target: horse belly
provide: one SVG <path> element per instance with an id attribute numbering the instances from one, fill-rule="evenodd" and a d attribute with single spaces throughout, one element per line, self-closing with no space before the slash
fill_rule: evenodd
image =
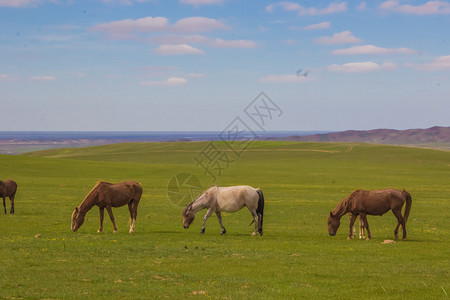
<path id="1" fill-rule="evenodd" d="M 218 201 L 218 211 L 227 212 L 235 212 L 243 208 L 243 204 L 238 203 L 224 200 L 225 201 Z"/>

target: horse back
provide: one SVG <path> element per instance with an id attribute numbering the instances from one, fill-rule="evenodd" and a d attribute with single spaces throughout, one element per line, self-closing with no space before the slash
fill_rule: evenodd
<path id="1" fill-rule="evenodd" d="M 218 210 L 226 212 L 233 212 L 241 209 L 245 206 L 256 209 L 258 204 L 259 196 L 256 189 L 250 186 L 233 186 L 229 187 L 222 187 L 218 188 L 215 194 L 215 198 L 217 202 Z"/>
<path id="2" fill-rule="evenodd" d="M 141 186 L 139 183 L 132 181 L 127 181 L 119 183 L 111 183 L 103 182 L 99 187 L 98 196 L 100 204 L 109 204 L 113 207 L 119 207 L 129 203 L 131 200 L 139 201 L 143 191 Z"/>
<path id="3" fill-rule="evenodd" d="M 17 189 L 17 183 L 13 180 L 9 179 L 1 182 L 3 187 L 3 189 L 0 189 L 0 193 L 3 194 L 4 197 L 8 197 L 13 195 L 16 193 Z"/>
<path id="4" fill-rule="evenodd" d="M 400 208 L 402 207 L 405 201 L 405 198 L 401 191 L 394 189 L 384 189 L 380 190 L 372 190 L 374 191 L 359 190 L 355 191 L 353 196 L 350 200 L 350 205 L 349 210 L 353 212 L 362 212 L 371 215 L 382 215 L 390 210 Z"/>

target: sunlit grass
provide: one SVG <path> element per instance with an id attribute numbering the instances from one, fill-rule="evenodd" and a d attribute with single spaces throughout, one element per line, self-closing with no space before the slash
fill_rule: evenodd
<path id="1" fill-rule="evenodd" d="M 156 143 L 124 144 L 78 149 L 60 149 L 18 156 L 0 156 L 2 179 L 13 178 L 19 186 L 16 202 L 16 215 L 0 215 L 0 246 L 2 250 L 0 269 L 0 296 L 7 298 L 110 298 L 145 299 L 158 298 L 181 299 L 197 297 L 219 299 L 286 299 L 311 298 L 315 299 L 376 298 L 386 297 L 404 299 L 443 298 L 450 292 L 449 275 L 450 227 L 448 221 L 450 186 L 450 152 L 400 147 L 352 144 L 258 142 L 253 144 L 225 170 L 215 183 L 219 185 L 249 184 L 262 189 L 266 199 L 263 237 L 251 237 L 250 214 L 246 210 L 222 216 L 228 234 L 220 236 L 220 227 L 214 215 L 206 224 L 206 234 L 200 235 L 201 212 L 189 230 L 182 229 L 181 208 L 168 201 L 166 188 L 170 178 L 180 172 L 189 172 L 199 177 L 205 187 L 214 184 L 193 159 L 208 143 Z M 396 220 L 390 212 L 381 217 L 368 216 L 373 237 L 372 241 L 346 240 L 348 230 L 345 216 L 336 237 L 327 236 L 326 215 L 341 199 L 357 188 L 372 189 L 386 188 L 406 188 L 413 197 L 412 209 L 408 224 L 409 240 L 383 245 L 383 240 L 392 239 Z M 110 220 L 105 216 L 104 233 L 97 234 L 99 219 L 96 207 L 88 213 L 84 224 L 76 234 L 70 231 L 70 214 L 99 179 L 116 182 L 128 179 L 142 182 L 144 192 L 138 211 L 135 234 L 128 234 L 128 211 L 126 207 L 114 209 L 119 233 L 113 235 Z"/>

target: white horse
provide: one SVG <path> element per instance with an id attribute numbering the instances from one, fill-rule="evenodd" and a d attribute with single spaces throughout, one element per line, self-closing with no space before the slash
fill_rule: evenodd
<path id="1" fill-rule="evenodd" d="M 363 222 L 359 216 L 355 216 L 355 218 L 358 217 L 359 219 L 359 239 L 365 239 L 364 223 Z M 353 216 L 351 212 L 348 213 L 350 222 L 351 224 L 352 220 Z M 356 230 L 355 232 L 355 227 L 353 227 L 353 232 L 352 236 L 347 239 L 349 239 L 353 238 L 355 236 Z"/>
<path id="2" fill-rule="evenodd" d="M 263 234 L 263 228 L 262 230 L 263 221 L 264 199 L 263 193 L 260 189 L 256 189 L 250 186 L 242 186 L 220 187 L 214 186 L 202 193 L 197 199 L 186 206 L 182 212 L 183 220 L 183 225 L 185 229 L 189 228 L 190 224 L 194 221 L 195 215 L 199 210 L 208 209 L 203 221 L 201 230 L 201 234 L 205 232 L 205 224 L 208 218 L 215 212 L 222 229 L 221 234 L 227 233 L 222 223 L 221 212 L 235 212 L 246 206 L 254 218 L 250 226 L 254 221 L 255 225 L 255 230 L 251 235 Z"/>

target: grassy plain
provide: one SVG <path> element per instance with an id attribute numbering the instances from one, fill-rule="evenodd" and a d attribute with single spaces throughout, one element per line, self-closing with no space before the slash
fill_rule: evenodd
<path id="1" fill-rule="evenodd" d="M 450 152 L 415 148 L 361 144 L 255 142 L 239 157 L 230 152 L 225 152 L 233 160 L 216 180 L 217 185 L 248 184 L 262 189 L 266 200 L 263 237 L 251 237 L 250 214 L 246 210 L 222 216 L 228 234 L 219 236 L 220 227 L 214 215 L 207 223 L 205 235 L 199 235 L 203 214 L 199 214 L 189 230 L 182 229 L 181 208 L 167 199 L 167 186 L 170 179 L 178 173 L 187 172 L 199 176 L 205 188 L 214 183 L 193 160 L 209 143 L 154 143 L 120 144 L 87 148 L 57 149 L 16 156 L 0 155 L 0 178 L 14 178 L 20 186 L 16 198 L 15 215 L 0 215 L 0 299 L 85 299 L 153 299 L 158 298 L 181 299 L 197 298 L 222 299 L 348 299 L 352 298 L 373 299 L 381 298 L 402 299 L 445 299 L 450 292 L 450 218 Z M 409 240 L 382 245 L 384 239 L 392 239 L 396 220 L 390 212 L 382 217 L 368 216 L 373 237 L 371 241 L 347 240 L 347 217 L 343 218 L 337 237 L 327 235 L 326 219 L 329 212 L 343 198 L 355 189 L 378 189 L 387 187 L 407 189 L 413 197 L 412 210 L 407 224 Z M 98 235 L 98 210 L 94 208 L 88 213 L 84 224 L 76 234 L 70 231 L 70 214 L 98 180 L 117 182 L 129 179 L 141 182 L 145 191 L 138 210 L 135 234 L 128 234 L 128 211 L 126 207 L 114 209 L 119 232 L 113 235 L 110 220 L 105 215 L 105 231 Z"/>

